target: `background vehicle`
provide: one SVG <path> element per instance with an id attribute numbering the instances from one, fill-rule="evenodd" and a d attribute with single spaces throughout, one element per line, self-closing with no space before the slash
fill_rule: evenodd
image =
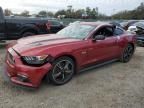
<path id="1" fill-rule="evenodd" d="M 136 37 L 137 41 L 137 44 L 140 46 L 144 46 L 144 21 L 139 21 L 137 22 L 128 28 L 129 31 L 134 32 L 138 35 Z"/>
<path id="2" fill-rule="evenodd" d="M 112 24 L 118 27 L 123 28 L 121 25 L 118 21 L 110 21 L 110 24 Z"/>
<path id="3" fill-rule="evenodd" d="M 121 26 L 124 28 L 122 29 L 128 30 L 128 28 L 137 22 L 139 21 L 137 20 L 128 20 L 130 21 L 125 21 L 121 23 Z"/>
<path id="4" fill-rule="evenodd" d="M 15 41 L 8 46 L 8 51 L 6 59 L 6 68 L 5 66 L 6 72 L 10 77 L 12 82 L 23 85 L 33 87 L 38 87 L 43 77 L 45 77 L 53 83 L 53 84 L 60 85 L 64 84 L 71 80 L 74 74 L 75 73 L 89 69 L 96 66 L 111 62 L 112 61 L 119 60 L 125 63 L 130 60 L 135 50 L 135 35 L 129 33 L 120 28 L 108 23 L 96 22 L 78 22 L 80 23 L 73 24 L 63 29 L 56 34 L 37 36 L 28 37 Z"/>
<path id="5" fill-rule="evenodd" d="M 0 6 L 0 40 L 7 40 L 16 39 L 27 36 L 33 35 L 44 34 L 51 33 L 55 33 L 62 29 L 63 27 L 64 29 L 64 25 L 62 23 L 55 20 L 48 19 L 44 18 L 33 18 L 17 17 L 6 17 L 4 16 L 2 8 Z"/>

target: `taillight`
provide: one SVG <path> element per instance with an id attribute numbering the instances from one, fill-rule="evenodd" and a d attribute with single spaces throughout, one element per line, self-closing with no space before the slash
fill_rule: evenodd
<path id="1" fill-rule="evenodd" d="M 51 28 L 51 22 L 49 20 L 46 24 L 47 30 L 50 30 Z"/>

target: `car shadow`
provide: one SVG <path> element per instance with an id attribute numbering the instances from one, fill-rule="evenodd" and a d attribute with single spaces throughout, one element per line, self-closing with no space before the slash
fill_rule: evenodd
<path id="1" fill-rule="evenodd" d="M 14 92 L 19 91 L 30 93 L 36 93 L 48 90 L 48 89 L 52 90 L 53 89 L 57 89 L 61 88 L 61 86 L 57 86 L 53 85 L 52 84 L 48 82 L 47 82 L 44 78 L 41 84 L 38 88 L 33 88 L 19 85 L 15 84 L 10 81 L 8 77 L 6 77 L 5 72 L 4 74 L 4 70 L 2 73 L 3 79 L 3 86 L 5 86 L 5 88 L 10 89 Z M 76 74 L 72 80 L 78 79 L 76 78 L 83 76 L 81 75 L 86 75 L 87 73 L 87 75 L 91 73 L 98 72 L 102 69 L 104 68 L 108 68 L 114 65 L 116 65 L 120 63 L 121 62 L 115 61 L 116 62 L 109 63 L 95 68 L 87 70 L 87 71 L 80 72 Z M 66 86 L 64 85 L 62 85 L 62 86 Z M 67 83 L 66 85 L 67 86 Z"/>
<path id="2" fill-rule="evenodd" d="M 92 73 L 97 71 L 97 72 L 104 68 L 108 68 L 112 66 L 116 65 L 120 63 L 119 61 L 115 61 L 110 63 L 108 63 L 97 67 L 91 68 L 93 69 L 89 69 L 85 71 L 82 71 L 81 73 L 81 71 L 76 74 L 76 77 L 78 77 L 82 75 L 89 74 L 87 73 Z"/>

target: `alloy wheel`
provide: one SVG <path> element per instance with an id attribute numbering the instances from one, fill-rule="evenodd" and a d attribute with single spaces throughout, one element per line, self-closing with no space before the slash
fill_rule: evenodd
<path id="1" fill-rule="evenodd" d="M 124 61 L 127 62 L 129 61 L 132 56 L 134 52 L 134 49 L 132 45 L 128 45 L 125 50 L 123 56 Z"/>
<path id="2" fill-rule="evenodd" d="M 71 79 L 72 76 L 74 72 L 74 65 L 71 61 L 67 60 L 62 60 L 58 62 L 57 62 L 54 67 L 52 73 L 53 80 L 59 84 L 62 84 L 66 82 L 70 79 Z"/>

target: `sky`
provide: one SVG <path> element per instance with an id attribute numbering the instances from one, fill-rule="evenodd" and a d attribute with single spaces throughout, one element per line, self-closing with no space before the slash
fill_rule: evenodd
<path id="1" fill-rule="evenodd" d="M 19 13 L 25 10 L 31 11 L 29 12 L 32 14 L 37 13 L 42 10 L 50 11 L 55 12 L 58 10 L 63 9 L 67 9 L 68 4 L 69 5 L 72 5 L 74 9 L 84 9 L 89 6 L 89 7 L 93 8 L 97 7 L 99 8 L 99 12 L 107 15 L 111 15 L 117 12 L 124 10 L 131 10 L 135 8 L 140 5 L 141 2 L 143 2 L 143 0 L 0 0 L 0 6 L 4 9 L 6 9 L 7 8 L 12 10 L 12 12 L 17 13 Z"/>

